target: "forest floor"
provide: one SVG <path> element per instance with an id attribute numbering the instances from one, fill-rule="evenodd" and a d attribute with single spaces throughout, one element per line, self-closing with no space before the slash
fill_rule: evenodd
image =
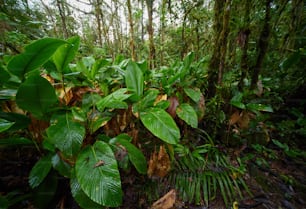
<path id="1" fill-rule="evenodd" d="M 244 199 L 239 202 L 239 209 L 247 208 L 262 209 L 306 209 L 306 161 L 302 158 L 295 158 L 291 159 L 286 156 L 281 154 L 280 150 L 275 150 L 280 153 L 280 157 L 265 160 L 269 166 L 261 166 L 251 161 L 248 166 L 248 172 L 245 176 L 245 180 L 253 196 L 246 195 Z M 0 148 L 0 161 L 1 165 L 0 178 L 0 194 L 3 195 L 10 193 L 12 200 L 18 202 L 9 208 L 18 208 L 31 209 L 35 208 L 31 199 L 33 192 L 28 185 L 28 176 L 31 169 L 39 157 L 39 153 L 32 147 L 24 147 L 22 148 Z M 137 180 L 131 180 L 130 177 L 123 177 L 127 179 L 122 179 L 125 198 L 121 209 L 144 208 L 149 208 L 149 203 L 144 198 L 146 197 L 139 195 L 137 188 L 142 186 L 143 182 L 137 184 Z M 65 208 L 74 209 L 79 208 L 72 198 L 69 191 L 69 183 L 68 179 L 62 179 L 56 194 L 51 203 L 44 207 L 52 209 L 54 208 L 63 209 Z M 220 209 L 225 208 L 221 197 L 218 197 L 211 202 L 209 207 L 201 206 L 195 206 L 181 202 L 179 198 L 176 198 L 175 208 L 208 209 Z M 126 182 L 133 181 L 133 185 Z"/>

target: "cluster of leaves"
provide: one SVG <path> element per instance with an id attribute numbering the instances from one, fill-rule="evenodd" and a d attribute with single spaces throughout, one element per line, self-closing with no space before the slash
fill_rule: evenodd
<path id="1" fill-rule="evenodd" d="M 198 127 L 198 116 L 203 116 L 204 110 L 203 96 L 199 89 L 195 89 L 187 79 L 193 57 L 192 53 L 187 57 L 175 73 L 169 70 L 158 72 L 149 72 L 146 62 L 138 63 L 118 57 L 113 64 L 110 60 L 104 59 L 96 60 L 92 57 L 84 57 L 75 64 L 72 64 L 80 44 L 80 40 L 77 36 L 67 40 L 44 38 L 33 42 L 25 47 L 24 52 L 11 58 L 1 66 L 1 88 L 0 93 L 2 104 L 0 131 L 4 139 L 0 139 L 2 145 L 23 144 L 35 144 L 43 154 L 40 160 L 33 167 L 29 176 L 29 185 L 33 188 L 43 187 L 52 177 L 52 182 L 56 181 L 56 175 L 60 175 L 70 179 L 71 193 L 80 206 L 85 208 L 99 206 L 116 207 L 122 204 L 122 192 L 120 175 L 118 165 L 123 167 L 127 164 L 132 164 L 140 174 L 147 174 L 147 163 L 142 151 L 131 141 L 138 139 L 134 134 L 127 135 L 129 128 L 133 134 L 143 126 L 156 137 L 166 144 L 175 145 L 179 143 L 181 136 L 180 130 L 174 119 L 175 115 L 187 124 L 194 128 Z M 118 119 L 120 110 L 132 117 L 119 124 L 119 131 L 114 127 L 108 128 L 111 122 Z M 157 76 L 162 80 L 162 87 L 156 87 L 158 82 L 150 84 L 150 80 L 158 81 Z M 50 189 L 53 194 L 56 189 L 56 183 Z M 176 87 L 175 92 L 169 92 L 172 87 Z M 23 129 L 27 131 L 21 132 L 15 132 Z M 117 157 L 123 153 L 123 157 Z"/>

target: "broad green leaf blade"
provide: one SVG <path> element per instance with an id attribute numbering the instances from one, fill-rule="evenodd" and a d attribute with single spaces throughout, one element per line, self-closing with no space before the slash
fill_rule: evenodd
<path id="1" fill-rule="evenodd" d="M 39 118 L 43 117 L 45 113 L 49 112 L 49 108 L 57 102 L 57 97 L 54 89 L 50 83 L 44 78 L 36 74 L 31 76 L 23 83 L 22 83 L 18 90 L 16 97 L 16 102 L 19 107 L 30 112 L 34 115 Z"/>
<path id="2" fill-rule="evenodd" d="M 133 110 L 134 112 L 138 112 L 145 111 L 147 108 L 155 106 L 154 105 L 154 103 L 159 93 L 159 90 L 155 89 L 151 89 L 147 91 L 146 90 L 146 95 L 142 98 L 136 103 L 133 104 Z"/>
<path id="3" fill-rule="evenodd" d="M 29 145 L 34 145 L 34 143 L 29 139 L 22 137 L 14 137 L 10 138 L 0 139 L 0 147 L 1 145 L 6 146 L 12 146 Z"/>
<path id="4" fill-rule="evenodd" d="M 272 107 L 268 105 L 260 104 L 250 103 L 246 105 L 246 108 L 252 111 L 256 111 L 271 112 L 272 114 L 273 110 Z"/>
<path id="5" fill-rule="evenodd" d="M 192 106 L 186 103 L 180 104 L 176 111 L 178 117 L 185 121 L 187 124 L 194 128 L 197 128 L 198 124 L 198 118 L 196 113 Z"/>
<path id="6" fill-rule="evenodd" d="M 71 165 L 61 159 L 60 157 L 57 153 L 52 157 L 51 161 L 53 168 L 59 172 L 62 176 L 67 177 L 69 178 L 71 175 Z"/>
<path id="7" fill-rule="evenodd" d="M 72 120 L 72 115 L 68 113 L 64 114 L 66 115 L 62 115 L 58 116 L 55 120 L 55 123 L 50 126 L 47 130 L 48 141 L 50 142 L 61 151 L 62 151 L 65 156 L 71 157 L 76 155 L 79 151 L 81 147 L 85 134 L 85 127 L 80 124 L 79 123 Z"/>
<path id="8" fill-rule="evenodd" d="M 97 103 L 97 107 L 99 111 L 104 111 L 105 108 L 109 108 L 124 109 L 128 108 L 128 107 L 127 103 L 123 102 L 125 100 L 131 96 L 130 94 L 126 94 L 127 90 L 126 88 L 122 88 L 117 90 L 111 94 L 103 98 Z"/>
<path id="9" fill-rule="evenodd" d="M 143 94 L 144 86 L 144 80 L 143 73 L 136 63 L 132 61 L 131 60 L 128 64 L 125 75 L 125 79 L 126 85 L 129 91 L 133 92 L 134 94 L 132 99 L 135 101 L 138 101 Z"/>
<path id="10" fill-rule="evenodd" d="M 21 129 L 26 128 L 27 128 L 31 121 L 30 118 L 25 115 L 12 112 L 0 112 L 0 118 L 4 119 L 11 122 L 14 122 L 14 125 L 8 130 L 13 131 Z"/>
<path id="11" fill-rule="evenodd" d="M 26 73 L 31 71 L 34 70 L 42 65 L 50 59 L 50 58 L 57 49 L 60 46 L 68 42 L 59 39 L 49 38 L 42 38 L 44 39 L 37 40 L 25 47 L 25 51 L 22 53 L 12 58 L 8 64 L 7 69 L 13 74 L 17 76 L 22 79 Z"/>
<path id="12" fill-rule="evenodd" d="M 95 209 L 104 208 L 104 207 L 94 202 L 85 194 L 80 185 L 75 175 L 75 169 L 73 169 L 72 175 L 70 181 L 70 183 L 71 193 L 73 197 L 79 205 L 80 206 L 85 209 Z"/>
<path id="13" fill-rule="evenodd" d="M 230 104 L 238 108 L 242 109 L 246 109 L 245 103 L 244 105 L 242 102 L 236 101 L 231 101 Z"/>
<path id="14" fill-rule="evenodd" d="M 4 119 L 1 119 L 0 117 L 0 133 L 6 131 L 7 130 L 14 125 L 15 122 L 11 122 Z"/>
<path id="15" fill-rule="evenodd" d="M 69 63 L 73 60 L 78 49 L 80 44 L 80 38 L 77 36 L 73 37 L 72 37 L 67 40 L 67 43 L 59 47 L 53 55 L 53 60 L 56 66 L 58 72 L 67 72 L 66 68 L 67 68 Z"/>
<path id="16" fill-rule="evenodd" d="M 77 179 L 81 187 L 84 192 L 89 198 L 95 202 L 104 206 L 113 207 L 119 207 L 122 203 L 122 193 L 120 176 L 116 160 L 114 155 L 109 145 L 101 141 L 97 141 L 93 146 L 89 146 L 83 149 L 80 153 L 77 158 L 76 165 L 76 173 Z"/>
<path id="17" fill-rule="evenodd" d="M 127 150 L 129 158 L 131 162 L 135 167 L 138 172 L 142 174 L 146 174 L 147 172 L 147 164 L 146 159 L 143 154 L 136 146 L 129 142 L 130 137 L 127 135 L 125 135 L 121 134 L 123 135 L 118 135 L 118 136 L 110 140 L 110 143 L 119 146 L 123 146 Z"/>
<path id="18" fill-rule="evenodd" d="M 200 89 L 184 88 L 184 91 L 187 95 L 189 97 L 195 102 L 198 103 L 201 97 L 201 93 Z"/>
<path id="19" fill-rule="evenodd" d="M 34 166 L 31 171 L 29 177 L 29 185 L 32 187 L 30 188 L 34 188 L 40 185 L 43 181 L 51 169 L 52 165 L 51 166 L 51 161 L 52 155 L 47 155 L 43 157 L 42 157 Z"/>
<path id="20" fill-rule="evenodd" d="M 180 131 L 172 117 L 168 114 L 165 110 L 157 108 L 150 108 L 145 112 L 141 112 L 140 114 L 140 118 L 145 127 L 153 134 L 164 141 L 170 144 L 177 144 L 180 138 Z"/>

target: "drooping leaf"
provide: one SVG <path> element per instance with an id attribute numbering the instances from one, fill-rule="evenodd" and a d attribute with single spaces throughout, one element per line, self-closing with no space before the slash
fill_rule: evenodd
<path id="1" fill-rule="evenodd" d="M 128 89 L 130 91 L 133 93 L 134 93 L 131 99 L 134 101 L 138 101 L 143 94 L 144 84 L 144 80 L 143 73 L 136 63 L 132 61 L 130 61 L 126 69 L 125 78 L 125 82 Z"/>
<path id="2" fill-rule="evenodd" d="M 66 114 L 56 117 L 54 124 L 51 125 L 47 130 L 48 141 L 50 142 L 61 151 L 62 151 L 65 156 L 69 156 L 70 157 L 76 155 L 79 151 L 81 147 L 85 134 L 85 128 L 79 123 L 72 120 L 72 114 L 66 113 Z"/>
<path id="3" fill-rule="evenodd" d="M 153 134 L 164 141 L 170 144 L 177 144 L 180 138 L 180 131 L 172 117 L 168 114 L 165 110 L 157 108 L 150 108 L 145 112 L 141 112 L 140 114 L 140 118 L 145 127 Z"/>
<path id="4" fill-rule="evenodd" d="M 131 143 L 130 143 L 129 139 L 131 139 L 128 135 L 124 135 L 122 134 L 110 140 L 110 143 L 118 146 L 122 146 L 127 150 L 129 159 L 131 162 L 135 167 L 138 172 L 142 174 L 146 174 L 147 172 L 147 164 L 146 159 L 143 154 L 136 146 Z"/>
<path id="5" fill-rule="evenodd" d="M 39 118 L 43 117 L 45 113 L 49 112 L 49 108 L 57 102 L 57 97 L 54 89 L 50 83 L 44 78 L 36 74 L 35 74 L 31 76 L 23 83 L 22 83 L 18 90 L 16 97 L 16 102 L 19 107 L 30 112 L 34 115 Z"/>
<path id="6" fill-rule="evenodd" d="M 102 208 L 102 206 L 94 202 L 85 194 L 80 185 L 75 175 L 75 169 L 73 169 L 72 175 L 70 179 L 70 183 L 71 193 L 73 197 L 79 205 L 80 206 L 85 209 L 95 209 Z"/>
<path id="7" fill-rule="evenodd" d="M 185 88 L 184 87 L 184 91 L 194 102 L 198 103 L 201 97 L 201 91 L 199 89 Z"/>
<path id="8" fill-rule="evenodd" d="M 29 185 L 33 188 L 34 188 L 40 185 L 43 181 L 50 171 L 52 166 L 51 162 L 52 154 L 51 156 L 50 154 L 43 157 L 35 164 L 30 173 L 29 178 Z"/>
<path id="9" fill-rule="evenodd" d="M 244 105 L 242 102 L 236 101 L 231 101 L 230 104 L 238 108 L 242 109 L 246 109 L 245 103 Z"/>
<path id="10" fill-rule="evenodd" d="M 14 125 L 15 122 L 11 122 L 4 119 L 1 119 L 0 117 L 0 133 L 5 131 Z"/>
<path id="11" fill-rule="evenodd" d="M 77 36 L 76 36 L 69 38 L 67 41 L 67 43 L 59 47 L 53 55 L 53 60 L 55 64 L 58 71 L 59 72 L 67 72 L 67 68 L 69 63 L 73 60 L 78 49 L 80 44 L 80 38 Z"/>
<path id="12" fill-rule="evenodd" d="M 4 89 L 0 90 L 0 100 L 8 100 L 15 97 L 17 92 L 17 90 L 15 89 Z"/>
<path id="13" fill-rule="evenodd" d="M 198 124 L 198 118 L 196 113 L 192 106 L 186 103 L 184 103 L 180 105 L 179 106 L 176 110 L 177 115 L 189 125 L 194 128 L 197 128 Z"/>
<path id="14" fill-rule="evenodd" d="M 17 55 L 10 60 L 7 67 L 10 72 L 15 75 L 22 79 L 26 73 L 31 71 L 34 70 L 42 65 L 50 59 L 50 58 L 57 49 L 60 46 L 66 43 L 66 41 L 58 39 L 50 38 L 44 38 L 39 40 L 38 40 L 26 46 L 24 52 L 18 55 Z"/>
<path id="15" fill-rule="evenodd" d="M 8 130 L 13 131 L 25 128 L 29 125 L 31 121 L 30 118 L 25 115 L 12 112 L 0 112 L 0 118 L 1 118 L 14 123 L 10 128 L 10 129 Z"/>
<path id="16" fill-rule="evenodd" d="M 33 145 L 33 142 L 29 139 L 22 137 L 14 137 L 10 138 L 0 139 L 0 146 L 2 145 L 7 146 L 11 146 L 28 145 Z"/>
<path id="17" fill-rule="evenodd" d="M 109 145 L 102 141 L 98 141 L 92 146 L 88 146 L 82 150 L 79 154 L 77 158 L 76 165 L 76 173 L 77 179 L 81 187 L 84 192 L 89 198 L 95 202 L 104 206 L 113 207 L 118 207 L 122 202 L 122 193 L 120 176 L 116 160 L 114 154 Z"/>
<path id="18" fill-rule="evenodd" d="M 133 111 L 136 112 L 145 111 L 147 108 L 152 107 L 153 107 L 154 104 L 159 92 L 157 89 L 151 89 L 147 91 L 145 96 L 138 101 L 138 102 L 133 104 Z"/>
<path id="19" fill-rule="evenodd" d="M 53 156 L 52 157 L 51 162 L 54 169 L 58 171 L 62 176 L 67 177 L 69 178 L 71 175 L 71 165 L 61 159 L 59 155 L 57 153 Z"/>

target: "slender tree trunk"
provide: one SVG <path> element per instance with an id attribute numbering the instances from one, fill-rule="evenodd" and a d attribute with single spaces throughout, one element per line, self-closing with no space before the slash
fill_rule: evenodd
<path id="1" fill-rule="evenodd" d="M 240 31 L 238 35 L 237 41 L 242 50 L 241 60 L 240 61 L 241 75 L 240 80 L 238 86 L 241 92 L 244 86 L 244 80 L 247 76 L 248 70 L 249 72 L 248 59 L 248 53 L 247 55 L 248 50 L 248 46 L 249 36 L 251 32 L 249 28 L 250 21 L 250 17 L 249 13 L 250 13 L 251 2 L 248 0 L 244 0 L 244 12 L 245 10 L 244 17 L 244 26 Z"/>
<path id="2" fill-rule="evenodd" d="M 155 66 L 155 61 L 156 57 L 155 52 L 154 37 L 153 20 L 153 1 L 155 0 L 146 0 L 148 13 L 148 23 L 147 27 L 149 38 L 149 65 L 152 70 Z"/>
<path id="3" fill-rule="evenodd" d="M 101 19 L 100 15 L 101 11 L 101 4 L 99 0 L 97 0 L 97 1 L 93 3 L 94 7 L 94 12 L 97 24 L 97 29 L 98 35 L 97 33 L 98 40 L 98 44 L 101 48 L 103 46 L 102 35 Z"/>
<path id="4" fill-rule="evenodd" d="M 134 38 L 134 26 L 132 14 L 132 9 L 130 0 L 127 0 L 127 4 L 128 12 L 128 18 L 130 29 L 130 42 L 131 54 L 132 60 L 136 61 L 137 58 L 136 57 L 135 49 Z"/>
<path id="5" fill-rule="evenodd" d="M 165 24 L 166 18 L 165 20 L 166 12 L 166 6 L 167 0 L 162 0 L 161 10 L 160 25 L 160 49 L 161 47 L 160 52 L 160 65 L 163 65 L 164 63 L 164 50 L 165 34 Z"/>
<path id="6" fill-rule="evenodd" d="M 264 24 L 258 41 L 257 50 L 258 51 L 257 55 L 257 59 L 255 64 L 252 68 L 251 70 L 252 72 L 251 85 L 251 89 L 255 89 L 257 86 L 258 78 L 261 71 L 261 70 L 265 55 L 267 51 L 269 42 L 270 30 L 270 18 L 271 20 L 270 11 L 270 5 L 272 0 L 266 0 L 265 5 L 265 15 Z"/>
<path id="7" fill-rule="evenodd" d="M 62 27 L 63 35 L 64 38 L 68 38 L 69 36 L 68 29 L 67 31 L 66 18 L 64 4 L 63 0 L 56 0 L 56 3 L 58 8 L 62 23 Z"/>

